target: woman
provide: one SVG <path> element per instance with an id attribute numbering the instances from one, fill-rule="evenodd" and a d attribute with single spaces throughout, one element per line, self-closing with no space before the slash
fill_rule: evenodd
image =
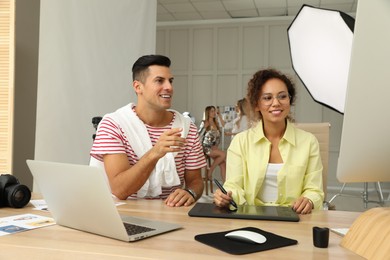
<path id="1" fill-rule="evenodd" d="M 211 179 L 212 177 L 212 173 L 217 166 L 219 166 L 222 179 L 225 180 L 226 176 L 226 153 L 218 148 L 219 143 L 221 134 L 220 127 L 217 119 L 217 115 L 223 127 L 224 122 L 218 110 L 213 106 L 207 106 L 205 109 L 205 117 L 201 124 L 199 128 L 200 135 L 202 139 L 202 142 L 204 153 L 208 156 L 213 160 L 211 165 L 208 171 L 208 178 Z"/>
<path id="2" fill-rule="evenodd" d="M 233 126 L 231 132 L 225 132 L 225 135 L 229 136 L 233 139 L 234 136 L 238 133 L 243 131 L 247 129 L 249 124 L 248 121 L 247 117 L 247 113 L 248 107 L 247 109 L 248 104 L 247 100 L 245 98 L 238 100 L 236 105 L 235 108 L 237 115 L 237 117 L 233 120 L 232 125 Z"/>
<path id="3" fill-rule="evenodd" d="M 224 195 L 219 189 L 214 193 L 214 201 L 217 206 L 228 207 L 232 198 L 239 205 L 245 204 L 254 205 L 274 205 L 291 206 L 297 213 L 308 214 L 314 209 L 321 209 L 324 195 L 322 188 L 322 171 L 323 167 L 321 161 L 318 141 L 312 134 L 294 127 L 290 120 L 290 109 L 295 99 L 295 88 L 291 81 L 284 75 L 273 69 L 257 71 L 248 84 L 247 98 L 250 106 L 250 116 L 254 125 L 249 129 L 236 135 L 228 148 L 227 163 L 227 177 L 224 187 L 229 193 Z"/>

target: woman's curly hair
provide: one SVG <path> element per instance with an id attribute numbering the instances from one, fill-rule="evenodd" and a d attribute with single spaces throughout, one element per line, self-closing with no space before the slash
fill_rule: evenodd
<path id="1" fill-rule="evenodd" d="M 256 112 L 255 109 L 257 107 L 262 89 L 264 85 L 268 80 L 273 79 L 278 79 L 284 82 L 287 88 L 288 93 L 290 97 L 290 105 L 294 104 L 296 97 L 296 90 L 294 85 L 291 79 L 277 70 L 273 69 L 264 69 L 256 72 L 248 82 L 247 95 L 247 99 L 249 103 L 250 107 L 250 111 L 249 116 L 251 122 L 253 123 L 257 122 L 263 118 L 260 112 Z M 291 115 L 289 115 L 289 119 L 291 119 Z"/>

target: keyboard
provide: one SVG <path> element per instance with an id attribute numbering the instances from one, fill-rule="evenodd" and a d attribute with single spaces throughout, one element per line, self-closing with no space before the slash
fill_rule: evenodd
<path id="1" fill-rule="evenodd" d="M 127 223 L 123 223 L 128 234 L 129 235 L 134 235 L 151 231 L 154 231 L 155 229 L 143 226 L 141 226 L 133 224 Z"/>

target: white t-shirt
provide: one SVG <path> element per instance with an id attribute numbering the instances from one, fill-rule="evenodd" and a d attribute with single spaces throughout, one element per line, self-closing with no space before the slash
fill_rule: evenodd
<path id="1" fill-rule="evenodd" d="M 278 196 L 277 175 L 280 170 L 283 166 L 283 163 L 278 164 L 270 163 L 269 162 L 266 172 L 265 180 L 258 196 L 259 200 L 260 199 L 264 202 L 274 202 L 277 200 Z"/>

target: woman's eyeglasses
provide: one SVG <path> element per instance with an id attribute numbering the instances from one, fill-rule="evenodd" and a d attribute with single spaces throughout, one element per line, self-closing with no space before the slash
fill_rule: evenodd
<path id="1" fill-rule="evenodd" d="M 268 106 L 269 106 L 273 103 L 274 99 L 277 99 L 279 103 L 284 105 L 290 102 L 290 100 L 291 96 L 287 93 L 279 93 L 278 95 L 274 96 L 270 94 L 265 94 L 261 96 L 260 95 L 260 100 L 261 104 Z"/>

